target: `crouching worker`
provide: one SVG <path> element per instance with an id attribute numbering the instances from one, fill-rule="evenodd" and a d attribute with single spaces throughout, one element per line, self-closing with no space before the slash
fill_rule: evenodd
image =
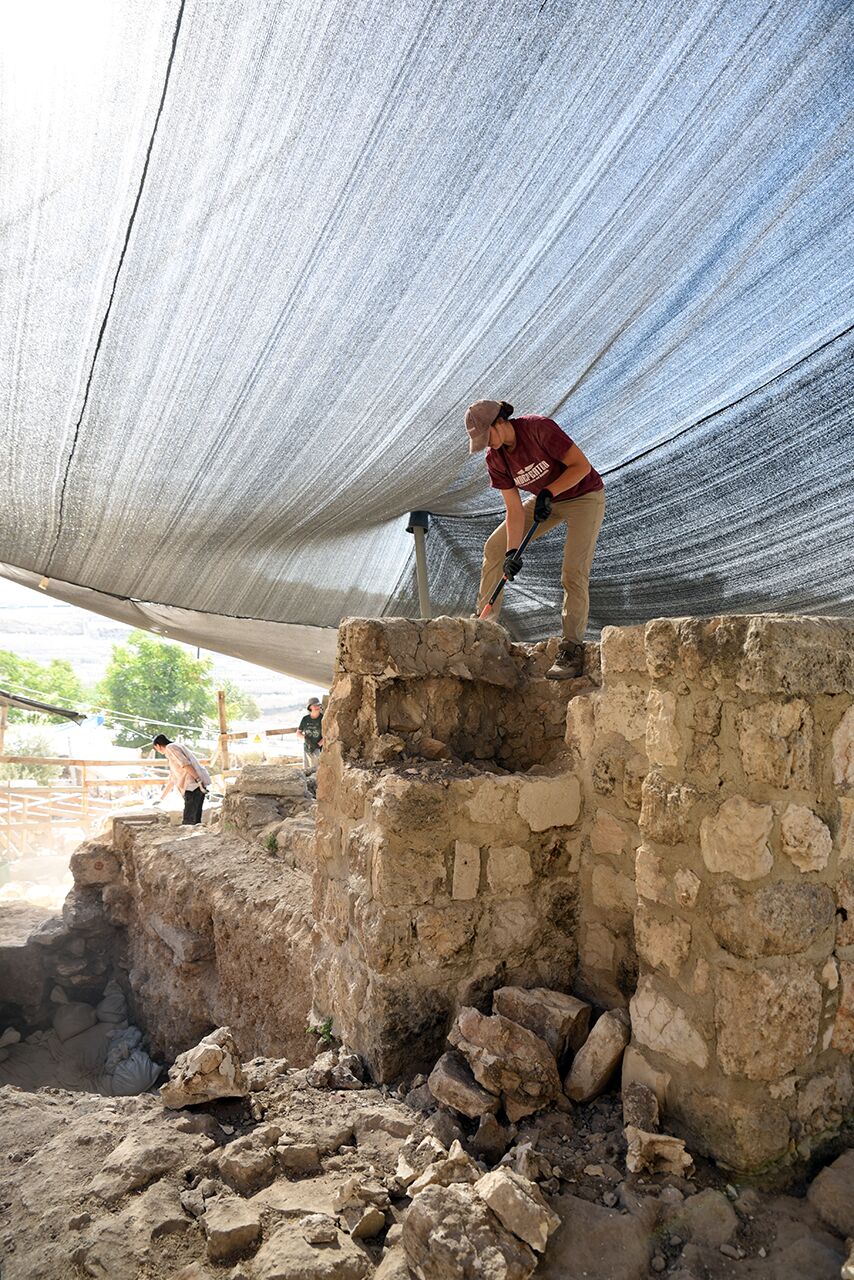
<path id="1" fill-rule="evenodd" d="M 173 786 L 184 796 L 184 809 L 182 825 L 197 825 L 201 823 L 204 798 L 211 784 L 210 775 L 187 747 L 170 740 L 161 733 L 153 739 L 153 745 L 156 751 L 166 757 L 170 771 L 170 778 L 159 798 L 159 802 L 164 799 Z"/>
<path id="2" fill-rule="evenodd" d="M 563 638 L 554 663 L 546 675 L 552 679 L 573 678 L 582 675 L 584 655 L 583 641 L 589 614 L 588 580 L 596 544 L 605 509 L 604 482 L 579 448 L 552 419 L 536 415 L 514 417 L 512 404 L 481 399 L 470 406 L 465 416 L 471 454 L 487 449 L 486 465 L 492 487 L 500 490 L 506 509 L 506 518 L 485 543 L 477 606 L 479 615 L 503 575 L 512 581 L 523 567 L 517 549 L 535 518 L 540 522 L 533 541 L 563 522 L 567 526 L 562 569 L 563 600 L 562 623 Z M 490 616 L 497 618 L 501 602 L 500 595 Z M 520 489 L 534 495 L 523 504 Z"/>
<path id="3" fill-rule="evenodd" d="M 319 698 L 311 697 L 307 704 L 307 714 L 302 717 L 297 731 L 299 736 L 303 741 L 304 769 L 307 774 L 315 770 L 320 760 L 321 751 L 323 746 L 323 732 L 322 727 L 323 711 Z"/>

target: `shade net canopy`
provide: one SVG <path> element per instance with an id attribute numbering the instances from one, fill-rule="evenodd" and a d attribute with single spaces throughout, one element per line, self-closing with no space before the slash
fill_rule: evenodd
<path id="1" fill-rule="evenodd" d="M 556 419 L 605 477 L 608 507 L 591 578 L 591 627 L 690 613 L 777 611 L 852 613 L 854 556 L 850 490 L 854 451 L 850 406 L 852 323 L 851 7 L 836 0 L 532 3 L 231 0 L 38 0 L 2 11 L 2 302 L 0 573 L 104 613 L 315 680 L 330 678 L 334 629 L 343 615 L 417 613 L 409 510 L 432 513 L 427 545 L 433 612 L 473 610 L 482 543 L 504 510 L 479 457 L 469 458 L 462 414 L 469 401 L 489 396 Z M 532 547 L 502 618 L 521 638 L 541 638 L 559 629 L 561 539 L 556 533 Z"/>

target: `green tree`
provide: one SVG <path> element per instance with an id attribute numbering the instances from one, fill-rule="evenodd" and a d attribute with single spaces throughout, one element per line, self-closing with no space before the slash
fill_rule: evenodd
<path id="1" fill-rule="evenodd" d="M 260 716 L 260 709 L 257 702 L 252 695 L 244 691 L 231 680 L 226 679 L 219 681 L 219 687 L 224 690 L 226 697 L 226 714 L 229 722 L 237 720 L 257 720 Z"/>
<path id="2" fill-rule="evenodd" d="M 0 763 L 0 780 L 12 780 L 31 779 L 40 785 L 45 785 L 59 777 L 62 771 L 61 766 Z M 31 734 L 25 735 L 20 731 L 7 738 L 5 754 L 11 755 L 39 757 L 53 757 L 54 751 L 50 739 Z"/>
<path id="3" fill-rule="evenodd" d="M 123 645 L 114 645 L 111 659 L 104 677 L 98 687 L 98 697 L 102 700 L 108 722 L 112 711 L 142 718 L 139 724 L 115 719 L 116 732 L 114 740 L 119 746 L 146 747 L 159 731 L 170 737 L 186 737 L 194 741 L 211 734 L 217 713 L 211 661 L 194 657 L 179 645 L 158 639 L 141 630 L 134 630 Z"/>
<path id="4" fill-rule="evenodd" d="M 22 657 L 10 651 L 0 650 L 0 688 L 23 696 L 79 711 L 86 700 L 86 690 L 68 661 L 55 659 L 46 664 Z M 8 723 L 56 723 L 56 717 L 29 712 L 9 707 L 8 714 Z"/>

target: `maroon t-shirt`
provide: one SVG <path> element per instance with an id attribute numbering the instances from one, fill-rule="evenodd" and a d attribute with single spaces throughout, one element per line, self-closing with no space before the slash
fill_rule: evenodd
<path id="1" fill-rule="evenodd" d="M 487 449 L 486 462 L 492 487 L 503 490 L 517 488 L 536 494 L 551 484 L 566 469 L 562 459 L 574 443 L 553 420 L 536 414 L 511 419 L 516 435 L 515 448 Z M 554 496 L 555 501 L 562 502 L 605 487 L 600 476 L 592 467 L 590 472 L 574 486 Z"/>

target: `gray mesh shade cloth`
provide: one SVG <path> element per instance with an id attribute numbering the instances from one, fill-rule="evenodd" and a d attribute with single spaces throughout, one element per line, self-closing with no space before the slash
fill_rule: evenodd
<path id="1" fill-rule="evenodd" d="M 146 0 L 58 7 L 39 0 L 9 20 L 2 44 L 2 299 L 0 572 L 96 610 L 314 680 L 330 678 L 333 629 L 343 615 L 416 612 L 408 511 L 431 511 L 428 551 L 434 611 L 472 610 L 482 542 L 501 510 L 480 458 L 469 458 L 461 417 L 468 401 L 488 395 L 555 417 L 605 476 L 609 507 L 592 573 L 592 627 L 671 614 L 770 610 L 851 613 L 854 556 L 849 493 L 854 451 L 850 409 L 852 298 L 851 8 L 839 2 L 661 3 L 307 3 Z M 532 549 L 502 617 L 518 635 L 537 639 L 558 629 L 560 539 L 553 535 Z"/>

